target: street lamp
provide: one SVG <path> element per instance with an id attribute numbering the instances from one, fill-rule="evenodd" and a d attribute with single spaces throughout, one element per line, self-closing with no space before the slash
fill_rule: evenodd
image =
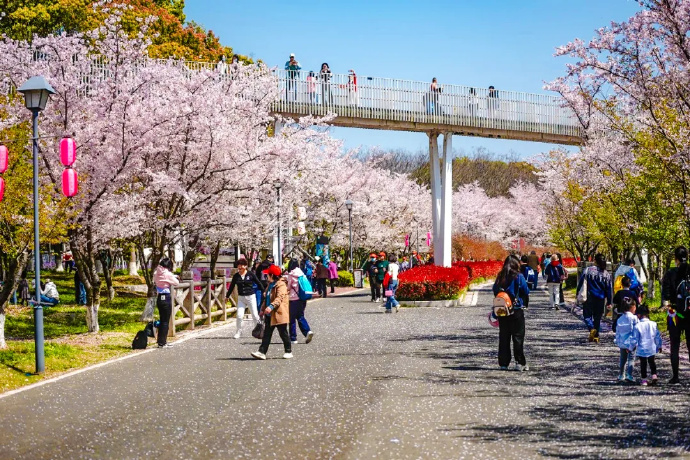
<path id="1" fill-rule="evenodd" d="M 349 223 L 349 242 L 350 250 L 349 265 L 349 269 L 350 273 L 353 273 L 353 253 L 352 230 L 352 214 L 353 202 L 349 199 L 345 201 L 345 205 L 348 211 Z"/>
<path id="2" fill-rule="evenodd" d="M 43 319 L 43 310 L 40 298 L 41 293 L 40 284 L 40 267 L 39 216 L 39 203 L 38 198 L 39 184 L 38 179 L 39 175 L 38 150 L 38 113 L 45 109 L 50 95 L 56 93 L 43 76 L 33 76 L 17 90 L 25 96 L 25 105 L 32 113 L 33 139 L 33 169 L 34 241 L 35 296 L 34 311 L 36 374 L 45 372 Z"/>
<path id="3" fill-rule="evenodd" d="M 283 185 L 282 180 L 278 179 L 273 182 L 277 195 L 276 207 L 277 217 L 277 254 L 275 254 L 275 260 L 277 265 L 282 267 L 282 260 L 281 237 L 281 229 L 280 206 L 280 191 Z"/>

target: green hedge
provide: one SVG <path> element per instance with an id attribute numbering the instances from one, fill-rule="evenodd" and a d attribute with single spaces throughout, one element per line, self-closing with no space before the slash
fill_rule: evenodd
<path id="1" fill-rule="evenodd" d="M 352 287 L 354 284 L 354 279 L 352 274 L 348 271 L 344 270 L 340 270 L 338 273 L 338 279 L 336 282 L 336 286 L 347 287 Z"/>

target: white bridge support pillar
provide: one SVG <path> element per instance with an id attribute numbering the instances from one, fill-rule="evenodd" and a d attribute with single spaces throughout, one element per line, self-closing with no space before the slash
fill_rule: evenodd
<path id="1" fill-rule="evenodd" d="M 438 139 L 439 133 L 431 132 L 429 136 L 429 144 L 431 171 L 432 210 L 433 228 L 434 261 L 436 265 L 450 267 L 452 262 L 451 257 L 452 197 L 452 133 L 443 133 L 443 149 L 439 153 Z"/>

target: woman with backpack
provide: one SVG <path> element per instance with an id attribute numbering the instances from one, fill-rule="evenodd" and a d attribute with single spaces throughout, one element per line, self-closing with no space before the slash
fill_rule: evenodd
<path id="1" fill-rule="evenodd" d="M 681 246 L 675 249 L 674 254 L 676 266 L 667 271 L 662 280 L 662 303 L 667 312 L 667 324 L 670 342 L 670 356 L 673 376 L 668 384 L 679 384 L 679 356 L 682 331 L 685 332 L 685 339 L 690 351 L 690 312 L 686 312 L 686 299 L 682 298 L 690 291 L 685 287 L 690 276 L 690 267 L 688 263 L 688 251 L 685 247 Z"/>
<path id="2" fill-rule="evenodd" d="M 297 342 L 297 337 L 296 326 L 299 325 L 300 331 L 305 337 L 305 343 L 309 343 L 313 340 L 314 333 L 311 329 L 305 317 L 305 312 L 307 300 L 301 299 L 299 294 L 300 288 L 300 277 L 305 276 L 296 259 L 292 259 L 288 266 L 288 275 L 287 282 L 289 294 L 290 328 L 290 339 L 293 344 Z"/>
<path id="3" fill-rule="evenodd" d="M 520 272 L 520 262 L 515 256 L 508 256 L 504 262 L 503 268 L 499 273 L 493 287 L 494 296 L 504 293 L 508 295 L 510 299 L 512 314 L 498 317 L 499 329 L 499 346 L 498 357 L 499 365 L 502 370 L 507 370 L 511 360 L 511 340 L 513 344 L 513 355 L 516 362 L 515 369 L 519 371 L 525 371 L 529 370 L 524 353 L 525 320 L 523 306 L 528 298 L 530 292 L 524 277 Z"/>
<path id="4" fill-rule="evenodd" d="M 588 339 L 591 342 L 599 342 L 600 325 L 602 316 L 606 307 L 612 305 L 612 279 L 610 273 L 606 270 L 607 264 L 604 254 L 595 254 L 595 265 L 586 268 L 579 280 L 576 292 L 578 297 L 585 281 L 587 282 L 587 299 L 583 307 L 583 317 L 586 324 L 590 331 Z"/>

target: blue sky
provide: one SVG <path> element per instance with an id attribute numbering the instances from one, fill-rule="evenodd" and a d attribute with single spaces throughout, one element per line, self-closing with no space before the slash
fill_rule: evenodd
<path id="1" fill-rule="evenodd" d="M 232 46 L 236 52 L 264 60 L 269 65 L 283 65 L 291 52 L 295 53 L 304 70 L 317 70 L 322 62 L 328 62 L 334 73 L 345 73 L 352 67 L 360 75 L 427 81 L 436 76 L 440 83 L 487 87 L 492 84 L 498 89 L 544 93 L 543 83 L 563 74 L 566 60 L 553 57 L 554 48 L 577 37 L 591 39 L 594 29 L 628 18 L 640 8 L 634 0 L 446 0 L 431 2 L 400 0 L 396 1 L 352 0 L 342 2 L 266 0 L 254 1 L 187 0 L 185 10 L 187 17 L 214 31 L 225 45 Z M 415 151 L 429 148 L 426 135 L 418 133 L 335 128 L 331 132 L 349 147 L 368 146 Z M 549 144 L 455 136 L 452 144 L 457 150 L 468 152 L 475 147 L 484 147 L 500 156 L 511 153 L 524 158 L 549 150 Z"/>

